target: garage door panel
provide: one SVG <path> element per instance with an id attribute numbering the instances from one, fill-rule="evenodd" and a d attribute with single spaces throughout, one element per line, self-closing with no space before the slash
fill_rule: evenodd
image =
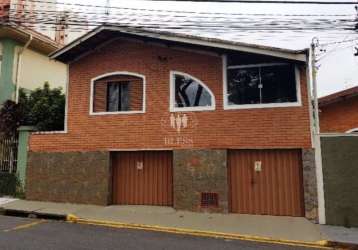
<path id="1" fill-rule="evenodd" d="M 228 154 L 230 193 L 231 197 L 230 201 L 231 205 L 231 211 L 244 214 L 257 214 L 278 215 L 303 216 L 303 204 L 301 155 L 299 150 L 230 150 Z M 261 162 L 261 171 L 255 171 L 255 162 Z"/>
<path id="2" fill-rule="evenodd" d="M 113 153 L 113 177 L 114 187 L 113 194 L 114 196 L 113 200 L 115 204 L 146 205 L 155 205 L 172 206 L 172 152 L 168 151 L 138 151 L 136 152 L 121 152 Z"/>

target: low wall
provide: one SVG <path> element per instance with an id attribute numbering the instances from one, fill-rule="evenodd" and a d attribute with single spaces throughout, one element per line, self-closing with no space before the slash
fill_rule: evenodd
<path id="1" fill-rule="evenodd" d="M 228 191 L 226 158 L 227 156 L 226 150 L 175 150 L 173 156 L 174 200 L 174 208 L 181 210 L 199 211 L 222 212 L 228 212 Z M 205 208 L 201 207 L 201 193 L 203 192 L 218 193 L 218 207 L 213 207 Z"/>
<path id="2" fill-rule="evenodd" d="M 330 136 L 322 136 L 321 139 L 322 161 L 325 196 L 326 223 L 331 225 L 350 226 L 358 227 L 358 136 L 338 136 L 334 137 Z"/>
<path id="3" fill-rule="evenodd" d="M 32 200 L 87 204 L 106 205 L 110 204 L 110 187 L 111 183 L 110 178 L 110 156 L 109 152 L 80 152 L 58 153 L 49 153 L 29 152 L 28 156 L 26 186 L 26 199 Z"/>

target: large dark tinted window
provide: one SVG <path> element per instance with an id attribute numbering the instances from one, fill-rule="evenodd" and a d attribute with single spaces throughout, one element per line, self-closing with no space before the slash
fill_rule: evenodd
<path id="1" fill-rule="evenodd" d="M 212 96 L 210 92 L 201 83 L 190 77 L 186 75 L 178 74 L 175 73 L 173 76 L 174 80 L 175 102 L 175 108 L 192 107 L 200 107 L 211 106 L 213 105 Z"/>
<path id="2" fill-rule="evenodd" d="M 295 75 L 295 70 L 293 65 L 286 64 L 288 65 L 277 64 L 279 65 L 255 66 L 249 66 L 228 67 L 227 91 L 228 105 L 259 104 L 284 103 L 297 102 L 296 82 Z"/>

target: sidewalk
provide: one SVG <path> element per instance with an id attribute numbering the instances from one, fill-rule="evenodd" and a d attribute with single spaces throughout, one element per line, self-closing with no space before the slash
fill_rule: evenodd
<path id="1" fill-rule="evenodd" d="M 242 238 L 259 238 L 270 240 L 301 242 L 322 244 L 323 240 L 345 243 L 358 243 L 358 230 L 347 230 L 342 234 L 342 228 L 323 227 L 312 223 L 305 218 L 248 215 L 230 214 L 220 214 L 198 213 L 182 211 L 177 211 L 172 208 L 166 207 L 142 206 L 109 206 L 105 207 L 90 205 L 82 205 L 16 200 L 0 206 L 4 211 L 15 211 L 42 215 L 63 216 L 64 219 L 70 215 L 78 222 L 105 225 L 105 224 L 116 225 L 120 227 L 130 227 L 146 229 L 169 229 L 160 231 L 171 231 L 176 230 L 184 232 L 204 232 L 207 234 L 227 236 L 239 236 Z"/>
<path id="2" fill-rule="evenodd" d="M 1 206 L 6 204 L 17 200 L 17 199 L 9 197 L 0 197 L 0 208 Z"/>

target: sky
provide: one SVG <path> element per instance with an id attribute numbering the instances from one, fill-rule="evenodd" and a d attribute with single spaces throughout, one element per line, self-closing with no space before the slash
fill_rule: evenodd
<path id="1" fill-rule="evenodd" d="M 110 0 L 111 7 L 120 7 L 126 9 L 110 9 L 109 22 L 122 22 L 137 25 L 144 24 L 159 24 L 167 30 L 172 30 L 174 26 L 180 26 L 184 28 L 175 31 L 216 38 L 271 46 L 290 49 L 303 49 L 309 47 L 313 37 L 317 37 L 320 43 L 317 66 L 319 66 L 317 75 L 318 89 L 319 96 L 324 96 L 351 87 L 358 86 L 358 56 L 354 57 L 354 47 L 358 46 L 358 32 L 343 30 L 331 29 L 332 25 L 341 27 L 340 19 L 353 20 L 357 13 L 353 5 L 322 5 L 300 4 L 271 4 L 194 2 L 189 2 L 128 0 Z M 271 30 L 257 31 L 254 27 L 309 27 L 317 27 L 317 23 L 321 26 L 323 22 L 328 28 L 322 31 L 304 29 L 300 30 Z M 105 5 L 107 0 L 94 0 L 90 2 L 82 0 L 76 0 L 76 3 L 81 3 L 95 5 Z M 325 43 L 345 41 L 357 39 L 353 41 L 327 45 Z M 76 10 L 77 6 L 66 6 L 67 9 Z M 93 11 L 93 9 L 84 9 L 80 7 L 79 11 Z M 64 0 L 60 2 L 74 3 L 74 1 Z M 266 16 L 257 16 L 253 14 L 269 14 Z M 96 8 L 96 11 L 104 12 L 104 9 Z M 159 12 L 154 10 L 165 10 L 165 12 Z M 143 9 L 138 11 L 132 9 Z M 201 29 L 195 28 L 199 25 Z"/>

